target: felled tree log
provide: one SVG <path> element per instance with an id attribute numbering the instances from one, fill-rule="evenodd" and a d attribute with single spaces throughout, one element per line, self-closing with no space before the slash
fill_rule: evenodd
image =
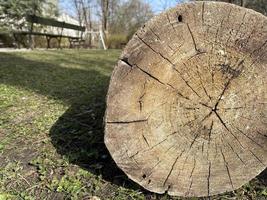
<path id="1" fill-rule="evenodd" d="M 267 31 L 267 17 L 253 11 L 230 4 L 214 2 L 197 2 L 180 5 L 152 19 L 136 33 L 127 45 L 112 75 L 107 98 L 107 107 L 105 119 L 105 143 L 111 155 L 119 167 L 133 180 L 148 190 L 158 193 L 167 193 L 171 195 L 188 196 L 208 196 L 237 189 L 249 181 L 265 169 L 267 164 L 266 99 Z"/>

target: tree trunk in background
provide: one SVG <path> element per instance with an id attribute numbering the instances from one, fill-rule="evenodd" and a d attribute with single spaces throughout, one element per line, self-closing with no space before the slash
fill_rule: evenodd
<path id="1" fill-rule="evenodd" d="M 101 0 L 101 10 L 102 14 L 101 18 L 102 24 L 102 29 L 105 35 L 107 33 L 108 29 L 108 25 L 109 9 L 109 0 Z"/>
<path id="2" fill-rule="evenodd" d="M 84 21 L 85 22 L 86 30 L 91 31 L 92 31 L 92 27 L 91 14 L 91 2 L 90 0 L 85 4 L 84 0 L 82 0 L 81 3 Z M 91 44 L 92 40 L 91 33 L 89 34 L 88 43 L 89 47 L 91 48 L 92 45 Z"/>
<path id="3" fill-rule="evenodd" d="M 88 28 L 88 30 L 92 31 L 92 26 L 91 13 L 91 9 L 89 6 L 89 11 L 88 16 L 87 20 L 88 19 L 86 23 Z M 93 35 L 89 34 L 89 43 L 90 49 L 92 46 L 92 36 Z"/>
<path id="4" fill-rule="evenodd" d="M 145 188 L 154 192 L 180 196 L 209 196 L 237 189 L 249 181 L 266 168 L 267 164 L 266 106 L 267 62 L 267 18 L 257 12 L 229 4 L 209 2 L 194 2 L 180 5 L 152 19 L 136 33 L 125 48 L 112 75 L 107 98 L 107 108 L 105 118 L 105 143 L 111 155 L 119 167 L 133 180 Z"/>

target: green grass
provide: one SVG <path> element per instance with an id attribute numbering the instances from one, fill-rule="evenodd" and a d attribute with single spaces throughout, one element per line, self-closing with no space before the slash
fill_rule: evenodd
<path id="1" fill-rule="evenodd" d="M 94 195 L 102 199 L 116 199 L 120 200 L 129 199 L 172 199 L 165 195 L 158 195 L 147 192 L 131 181 L 118 169 L 108 153 L 103 142 L 103 126 L 102 122 L 105 106 L 105 97 L 111 73 L 120 53 L 117 49 L 108 51 L 96 50 L 54 50 L 52 51 L 39 51 L 8 53 L 0 53 L 0 200 L 11 199 L 89 199 Z M 266 181 L 266 173 L 252 180 L 252 181 L 237 191 L 217 196 L 211 199 L 263 199 L 267 198 Z M 173 199 L 185 199 L 177 197 Z"/>

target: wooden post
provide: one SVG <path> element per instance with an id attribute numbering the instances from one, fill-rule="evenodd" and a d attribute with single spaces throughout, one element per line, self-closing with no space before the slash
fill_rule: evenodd
<path id="1" fill-rule="evenodd" d="M 47 49 L 51 48 L 50 47 L 50 43 L 51 37 L 47 36 L 46 35 L 47 45 Z"/>
<path id="2" fill-rule="evenodd" d="M 69 47 L 71 50 L 72 46 L 72 39 L 70 38 L 68 38 L 69 42 Z"/>
<path id="3" fill-rule="evenodd" d="M 34 47 L 34 42 L 32 32 L 33 32 L 34 22 L 31 22 L 31 24 L 29 34 L 29 46 L 32 50 Z"/>
<path id="4" fill-rule="evenodd" d="M 61 49 L 61 42 L 63 33 L 63 29 L 64 29 L 62 26 L 60 35 L 58 39 L 58 48 Z"/>
<path id="5" fill-rule="evenodd" d="M 209 196 L 237 189 L 252 179 L 265 169 L 267 165 L 266 102 L 267 76 L 267 18 L 257 12 L 230 4 L 215 2 L 192 2 L 180 5 L 152 19 L 135 34 L 125 48 L 112 75 L 107 97 L 107 106 L 105 118 L 105 143 L 111 155 L 119 167 L 133 180 L 148 190 L 158 193 L 166 193 L 179 196 Z"/>
<path id="6" fill-rule="evenodd" d="M 13 37 L 16 44 L 17 45 L 16 48 L 20 49 L 20 42 L 18 38 L 18 35 L 15 33 L 13 33 Z"/>

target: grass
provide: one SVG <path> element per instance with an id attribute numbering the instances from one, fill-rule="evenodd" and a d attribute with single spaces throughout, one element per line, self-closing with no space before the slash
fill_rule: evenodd
<path id="1" fill-rule="evenodd" d="M 131 181 L 118 169 L 108 153 L 103 142 L 103 126 L 102 122 L 105 106 L 105 97 L 111 72 L 121 51 L 115 50 L 104 51 L 98 50 L 53 50 L 49 51 L 40 51 L 5 53 L 0 53 L 0 200 L 13 199 L 43 199 L 89 199 L 96 196 L 102 199 L 116 199 L 120 200 L 129 199 L 185 199 L 183 198 L 172 198 L 166 195 L 158 195 L 147 192 Z M 266 178 L 265 172 L 237 191 L 216 196 L 211 199 L 267 199 Z"/>

